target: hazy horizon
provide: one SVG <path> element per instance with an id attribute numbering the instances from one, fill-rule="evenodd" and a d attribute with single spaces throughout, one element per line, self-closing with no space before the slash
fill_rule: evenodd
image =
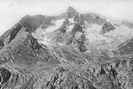
<path id="1" fill-rule="evenodd" d="M 65 10 L 69 7 L 67 6 L 71 6 L 74 8 L 78 11 L 82 13 L 93 12 L 93 13 L 97 13 L 104 16 L 108 17 L 112 19 L 121 20 L 128 20 L 133 22 L 133 1 L 131 0 L 70 0 L 34 0 L 1 0 L 0 3 L 0 30 L 0 35 L 19 21 L 19 19 L 25 15 L 29 14 L 30 15 L 42 14 L 43 15 L 56 15 L 66 11 Z"/>

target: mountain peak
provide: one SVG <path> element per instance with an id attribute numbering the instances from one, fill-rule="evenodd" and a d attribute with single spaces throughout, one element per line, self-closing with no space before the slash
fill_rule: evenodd
<path id="1" fill-rule="evenodd" d="M 67 9 L 68 12 L 77 12 L 76 9 L 71 6 L 70 5 Z"/>
<path id="2" fill-rule="evenodd" d="M 72 7 L 70 5 L 67 9 L 67 12 L 66 12 L 68 16 L 68 17 L 72 17 L 78 14 L 78 12 L 76 11 L 77 10 Z"/>

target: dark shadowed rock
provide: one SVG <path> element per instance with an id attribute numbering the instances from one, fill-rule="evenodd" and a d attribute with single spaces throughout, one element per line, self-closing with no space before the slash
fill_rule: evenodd
<path id="1" fill-rule="evenodd" d="M 131 54 L 133 51 L 133 39 L 131 39 L 119 45 L 119 48 L 120 54 Z"/>
<path id="2" fill-rule="evenodd" d="M 1 39 L 0 42 L 0 50 L 4 45 L 4 43 Z"/>
<path id="3" fill-rule="evenodd" d="M 105 22 L 102 28 L 102 32 L 101 33 L 103 34 L 107 32 L 109 32 L 115 29 L 115 28 L 110 22 L 106 22 L 106 24 Z"/>
<path id="4" fill-rule="evenodd" d="M 13 29 L 10 34 L 9 42 L 7 43 L 10 43 L 15 37 L 20 30 L 21 30 L 22 26 L 21 24 L 17 24 Z"/>
<path id="5" fill-rule="evenodd" d="M 47 25 L 51 24 L 51 20 L 53 17 L 40 15 L 31 16 L 27 15 L 23 17 L 20 21 L 21 24 L 25 27 L 26 27 L 28 32 L 32 32 L 36 30 L 35 29 L 41 25 L 42 25 L 42 24 L 47 26 Z"/>
<path id="6" fill-rule="evenodd" d="M 11 76 L 11 72 L 7 69 L 5 68 L 0 68 L 0 73 L 1 77 L 0 75 L 1 78 L 1 82 L 0 80 L 1 84 L 7 83 L 9 80 Z"/>

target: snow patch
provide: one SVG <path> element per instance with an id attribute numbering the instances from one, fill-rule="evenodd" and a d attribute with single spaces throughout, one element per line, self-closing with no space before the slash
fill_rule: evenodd
<path id="1" fill-rule="evenodd" d="M 71 32 L 74 26 L 74 24 L 72 24 L 67 27 L 67 32 Z"/>
<path id="2" fill-rule="evenodd" d="M 88 24 L 85 30 L 86 32 L 87 40 L 88 38 L 90 42 L 94 42 L 106 40 L 108 39 L 102 35 L 99 34 L 100 30 L 101 32 L 101 28 L 102 26 L 101 25 L 93 24 Z"/>
<path id="3" fill-rule="evenodd" d="M 74 23 L 74 21 L 75 23 L 74 18 L 70 18 L 69 21 L 70 23 Z"/>
<path id="4" fill-rule="evenodd" d="M 133 37 L 133 30 L 128 28 L 129 27 L 123 26 L 121 26 L 117 28 L 115 29 L 117 30 L 111 31 L 105 34 L 106 36 L 111 37 L 114 39 L 116 39 L 122 42 L 123 42 Z"/>
<path id="5" fill-rule="evenodd" d="M 53 32 L 59 28 L 62 27 L 60 26 L 64 24 L 62 23 L 66 20 L 65 19 L 61 19 L 59 20 L 53 21 L 53 24 L 55 25 L 49 26 L 50 27 L 46 28 L 45 33 L 48 33 Z"/>
<path id="6" fill-rule="evenodd" d="M 52 33 L 57 30 L 62 26 L 65 19 L 55 20 L 52 23 L 53 23 L 53 25 L 51 25 L 50 26 L 44 29 L 41 26 L 37 28 L 36 31 L 33 33 L 32 34 L 35 38 L 38 39 L 38 42 L 42 44 L 45 44 L 45 45 L 52 45 L 53 44 L 50 36 L 53 36 L 54 34 L 52 35 Z M 49 36 L 49 35 L 51 35 Z"/>
<path id="7" fill-rule="evenodd" d="M 86 29 L 87 33 L 98 33 L 102 30 L 102 26 L 97 24 L 86 24 L 86 27 L 87 31 Z"/>

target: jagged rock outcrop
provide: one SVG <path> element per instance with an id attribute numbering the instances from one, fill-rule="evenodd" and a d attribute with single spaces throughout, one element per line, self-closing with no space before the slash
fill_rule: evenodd
<path id="1" fill-rule="evenodd" d="M 133 41 L 133 39 L 129 39 L 131 40 L 128 40 L 120 45 L 119 44 L 119 48 L 120 54 L 132 54 L 133 50 L 133 45 L 132 47 Z"/>
<path id="2" fill-rule="evenodd" d="M 102 32 L 101 33 L 103 34 L 110 31 L 115 29 L 115 28 L 111 23 L 107 22 L 106 24 L 105 22 L 102 28 Z"/>

